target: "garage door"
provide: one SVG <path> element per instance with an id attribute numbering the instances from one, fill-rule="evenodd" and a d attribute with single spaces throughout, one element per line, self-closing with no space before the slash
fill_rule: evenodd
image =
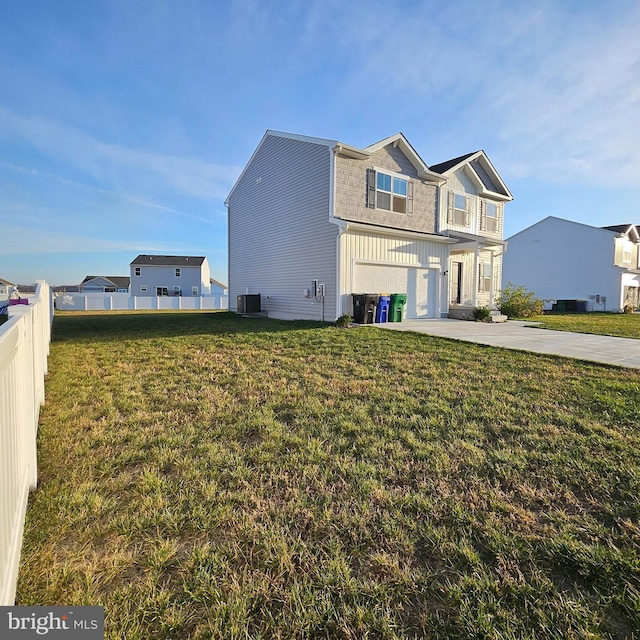
<path id="1" fill-rule="evenodd" d="M 388 266 L 384 265 L 356 264 L 352 293 L 407 293 L 407 303 L 405 311 L 405 318 L 423 318 L 436 316 L 436 301 L 435 270 L 406 267 Z"/>

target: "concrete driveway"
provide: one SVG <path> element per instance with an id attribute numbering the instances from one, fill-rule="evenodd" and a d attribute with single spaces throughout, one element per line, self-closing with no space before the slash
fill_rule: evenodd
<path id="1" fill-rule="evenodd" d="M 388 323 L 369 325 L 391 330 L 410 331 L 499 347 L 557 355 L 632 368 L 640 368 L 640 340 L 542 329 L 532 327 L 535 323 L 523 321 L 509 321 L 505 323 L 487 323 L 448 319 L 429 319 L 425 320 L 406 320 L 400 323 Z"/>

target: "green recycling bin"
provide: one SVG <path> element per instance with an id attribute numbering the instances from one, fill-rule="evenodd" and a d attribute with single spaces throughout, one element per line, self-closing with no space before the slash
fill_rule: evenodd
<path id="1" fill-rule="evenodd" d="M 391 294 L 389 314 L 388 322 L 402 322 L 403 318 L 403 309 L 406 304 L 407 300 L 407 294 L 401 293 Z"/>

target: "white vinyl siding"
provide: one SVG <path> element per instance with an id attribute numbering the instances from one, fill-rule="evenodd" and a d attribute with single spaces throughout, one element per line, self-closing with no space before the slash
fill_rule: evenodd
<path id="1" fill-rule="evenodd" d="M 623 268 L 614 265 L 615 253 L 615 232 L 554 217 L 548 217 L 509 238 L 507 251 L 504 256 L 503 283 L 510 281 L 519 285 L 524 285 L 539 298 L 546 300 L 568 299 L 573 300 L 586 300 L 588 311 L 622 311 L 623 286 L 633 286 L 639 277 L 632 273 L 623 273 Z M 595 296 L 606 297 L 606 305 L 596 303 Z"/>
<path id="2" fill-rule="evenodd" d="M 343 234 L 340 238 L 340 266 L 341 276 L 340 287 L 343 312 L 351 312 L 351 294 L 356 293 L 385 293 L 385 278 L 381 277 L 380 285 L 372 291 L 355 291 L 353 287 L 362 282 L 365 267 L 400 267 L 406 270 L 407 276 L 417 282 L 418 277 L 427 278 L 424 289 L 429 291 L 429 309 L 419 314 L 425 317 L 439 317 L 446 312 L 446 291 L 443 293 L 443 280 L 441 273 L 447 268 L 450 245 L 434 241 L 388 235 L 374 232 L 355 230 Z M 405 291 L 390 291 L 387 293 L 405 293 Z M 370 275 L 376 271 L 369 270 Z"/>
<path id="3" fill-rule="evenodd" d="M 262 141 L 229 197 L 229 309 L 236 310 L 237 296 L 246 293 L 259 293 L 262 297 L 262 309 L 272 317 L 287 319 L 321 319 L 322 303 L 304 297 L 303 290 L 310 288 L 313 278 L 325 285 L 324 318 L 331 321 L 336 319 L 336 239 L 339 228 L 329 221 L 330 210 L 332 153 L 329 145 L 269 134 Z"/>

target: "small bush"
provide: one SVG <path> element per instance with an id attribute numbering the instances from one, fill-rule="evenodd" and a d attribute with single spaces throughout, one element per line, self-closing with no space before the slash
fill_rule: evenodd
<path id="1" fill-rule="evenodd" d="M 491 311 L 489 307 L 483 306 L 479 306 L 474 308 L 472 313 L 473 317 L 476 321 L 483 322 L 487 321 L 491 315 Z"/>
<path id="2" fill-rule="evenodd" d="M 516 286 L 510 281 L 500 293 L 496 305 L 502 314 L 511 318 L 516 317 L 524 318 L 542 314 L 544 304 L 543 300 L 535 297 L 535 293 L 527 290 L 524 285 Z"/>
<path id="3" fill-rule="evenodd" d="M 336 320 L 335 325 L 337 327 L 344 328 L 349 326 L 353 321 L 353 319 L 351 315 L 347 314 L 343 314 Z"/>
<path id="4" fill-rule="evenodd" d="M 632 306 L 627 304 L 628 305 L 625 305 L 623 310 L 625 314 L 632 314 L 633 312 L 633 308 Z"/>

